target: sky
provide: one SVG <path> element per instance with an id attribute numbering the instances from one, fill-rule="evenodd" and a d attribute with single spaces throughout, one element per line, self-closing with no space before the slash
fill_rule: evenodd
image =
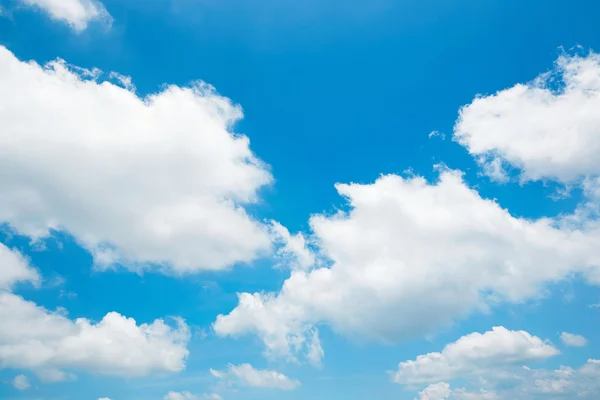
<path id="1" fill-rule="evenodd" d="M 217 0 L 0 0 L 0 398 L 10 400 L 367 400 L 561 400 L 600 398 L 600 40 L 597 27 L 600 5 L 593 1 L 537 0 L 270 1 Z"/>

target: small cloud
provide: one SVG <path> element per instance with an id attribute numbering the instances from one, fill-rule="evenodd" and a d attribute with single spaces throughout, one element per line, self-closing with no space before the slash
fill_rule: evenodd
<path id="1" fill-rule="evenodd" d="M 298 233 L 294 235 L 290 234 L 287 228 L 275 221 L 270 221 L 270 234 L 274 243 L 278 244 L 277 256 L 282 260 L 282 264 L 290 266 L 293 269 L 307 270 L 314 266 L 317 260 L 314 253 L 309 247 L 306 239 L 302 233 Z"/>
<path id="2" fill-rule="evenodd" d="M 259 370 L 248 364 L 235 365 L 229 364 L 227 370 L 221 372 L 210 368 L 210 373 L 216 378 L 229 380 L 231 384 L 237 383 L 243 386 L 285 390 L 292 390 L 296 389 L 300 386 L 300 382 L 289 378 L 285 375 L 279 372 L 271 370 Z"/>
<path id="3" fill-rule="evenodd" d="M 559 186 L 556 188 L 554 193 L 548 196 L 551 200 L 556 201 L 564 200 L 565 199 L 571 197 L 572 187 L 568 185 L 562 185 L 564 186 Z"/>
<path id="4" fill-rule="evenodd" d="M 133 82 L 131 77 L 120 74 L 116 72 L 111 72 L 109 75 L 109 79 L 112 79 L 116 81 L 124 88 L 131 92 L 135 92 L 136 88 Z"/>
<path id="5" fill-rule="evenodd" d="M 562 341 L 566 346 L 573 347 L 582 347 L 586 345 L 587 343 L 587 339 L 583 336 L 566 332 L 562 332 L 560 336 L 560 337 Z"/>
<path id="6" fill-rule="evenodd" d="M 171 391 L 163 397 L 163 400 L 202 400 L 200 399 L 209 400 L 224 400 L 219 394 L 215 393 L 205 394 L 200 397 L 186 391 L 182 392 L 177 392 Z"/>
<path id="7" fill-rule="evenodd" d="M 44 287 L 49 289 L 52 288 L 57 288 L 64 285 L 66 283 L 66 279 L 63 277 L 57 274 L 56 274 L 50 278 L 46 279 L 44 283 Z"/>
<path id="8" fill-rule="evenodd" d="M 112 23 L 112 18 L 102 3 L 96 0 L 72 0 L 68 1 L 62 0 L 19 0 L 22 4 L 42 11 L 47 14 L 52 20 L 63 22 L 69 25 L 75 32 L 79 33 L 86 29 L 91 21 L 98 21 L 109 27 Z"/>
<path id="9" fill-rule="evenodd" d="M 199 400 L 201 399 L 197 396 L 196 396 L 189 392 L 178 392 L 170 391 L 168 394 L 163 397 L 163 400 Z"/>
<path id="10" fill-rule="evenodd" d="M 480 157 L 478 162 L 481 166 L 483 170 L 483 175 L 489 177 L 491 181 L 499 183 L 506 183 L 509 181 L 509 177 L 504 167 L 502 159 L 498 157 L 487 158 L 485 157 Z"/>
<path id="11" fill-rule="evenodd" d="M 193 336 L 203 340 L 204 339 L 208 337 L 208 333 L 206 329 L 204 328 L 194 326 L 192 327 L 193 335 Z"/>
<path id="12" fill-rule="evenodd" d="M 59 293 L 59 298 L 64 298 L 73 299 L 77 297 L 77 293 L 70 291 L 66 291 L 61 289 Z"/>
<path id="13" fill-rule="evenodd" d="M 429 139 L 431 139 L 435 137 L 439 137 L 441 140 L 445 140 L 446 136 L 445 133 L 435 130 L 428 134 Z"/>
<path id="14" fill-rule="evenodd" d="M 5 18 L 10 20 L 13 21 L 13 17 L 12 12 L 8 9 L 0 5 L 0 18 Z"/>
<path id="15" fill-rule="evenodd" d="M 25 390 L 31 387 L 28 378 L 24 375 L 19 375 L 14 378 L 12 383 L 15 388 L 19 390 Z"/>

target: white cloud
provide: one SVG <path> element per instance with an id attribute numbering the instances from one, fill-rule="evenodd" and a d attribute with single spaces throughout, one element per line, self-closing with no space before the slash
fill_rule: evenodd
<path id="1" fill-rule="evenodd" d="M 19 0 L 22 4 L 40 9 L 47 13 L 53 20 L 65 22 L 73 29 L 78 32 L 85 30 L 90 22 L 95 20 L 109 24 L 112 22 L 112 18 L 102 3 L 96 0 Z"/>
<path id="2" fill-rule="evenodd" d="M 436 137 L 438 137 L 442 140 L 445 140 L 446 136 L 445 133 L 435 130 L 431 132 L 430 132 L 428 136 L 429 139 Z"/>
<path id="3" fill-rule="evenodd" d="M 567 183 L 580 181 L 583 177 L 600 175 L 600 115 L 597 111 L 600 107 L 600 55 L 591 52 L 587 57 L 563 55 L 557 60 L 554 70 L 541 75 L 530 84 L 519 84 L 492 95 L 477 97 L 473 102 L 462 108 L 455 128 L 454 139 L 467 148 L 492 175 L 500 176 L 501 163 L 519 169 L 523 180 L 551 179 Z"/>
<path id="4" fill-rule="evenodd" d="M 271 221 L 271 235 L 274 242 L 280 245 L 278 249 L 277 254 L 283 261 L 284 264 L 290 266 L 291 268 L 308 269 L 314 265 L 316 261 L 314 253 L 309 249 L 305 238 L 302 233 L 291 235 L 287 228 L 286 228 L 276 221 Z"/>
<path id="5" fill-rule="evenodd" d="M 496 393 L 492 391 L 483 390 L 475 391 L 469 391 L 464 388 L 458 388 L 452 391 L 449 384 L 445 382 L 441 382 L 439 383 L 430 385 L 423 390 L 419 392 L 419 400 L 496 400 L 500 399 Z"/>
<path id="6" fill-rule="evenodd" d="M 249 364 L 234 365 L 230 364 L 225 372 L 211 369 L 211 374 L 217 378 L 226 380 L 246 386 L 261 388 L 267 388 L 285 390 L 294 390 L 300 386 L 300 382 L 289 378 L 283 374 L 272 370 L 262 370 L 256 369 Z"/>
<path id="7" fill-rule="evenodd" d="M 583 336 L 566 332 L 562 332 L 560 336 L 561 339 L 564 344 L 568 346 L 575 347 L 584 347 L 587 343 L 587 339 Z"/>
<path id="8" fill-rule="evenodd" d="M 372 184 L 337 184 L 337 191 L 349 200 L 350 210 L 330 216 L 316 215 L 309 220 L 320 257 L 331 260 L 331 265 L 306 271 L 293 270 L 278 293 L 240 293 L 238 306 L 227 315 L 219 315 L 213 326 L 217 334 L 232 336 L 253 333 L 263 339 L 268 355 L 293 359 L 306 355 L 316 326 L 327 323 L 335 332 L 351 336 L 360 336 L 386 342 L 395 342 L 405 338 L 431 332 L 475 311 L 484 311 L 503 302 L 519 302 L 544 295 L 545 285 L 583 271 L 591 279 L 600 264 L 600 232 L 558 226 L 550 219 L 530 220 L 514 217 L 496 203 L 482 198 L 465 184 L 459 172 L 442 170 L 438 182 L 430 183 L 420 177 L 383 176 Z"/>
<path id="9" fill-rule="evenodd" d="M 419 393 L 419 400 L 444 400 L 449 397 L 451 392 L 449 383 L 441 382 L 436 384 L 432 384 Z"/>
<path id="10" fill-rule="evenodd" d="M 40 279 L 39 272 L 30 266 L 28 262 L 18 251 L 10 249 L 0 242 L 0 289 L 10 289 L 14 283 L 21 281 L 26 281 L 31 282 L 35 285 L 39 284 Z"/>
<path id="11" fill-rule="evenodd" d="M 459 378 L 466 378 L 470 386 L 475 387 L 484 385 L 488 388 L 473 389 L 459 388 L 450 391 L 450 385 L 444 382 L 430 385 L 419 393 L 421 400 L 429 399 L 442 400 L 507 400 L 511 399 L 530 400 L 552 399 L 557 400 L 571 400 L 575 398 L 588 399 L 597 399 L 600 394 L 600 361 L 591 359 L 577 370 L 563 365 L 556 370 L 532 369 L 527 367 L 517 368 L 512 368 L 503 364 L 493 365 L 486 371 L 480 371 L 489 379 L 484 379 L 479 375 L 479 383 L 472 379 L 473 375 L 470 371 Z"/>
<path id="12" fill-rule="evenodd" d="M 576 370 L 570 367 L 561 366 L 559 369 L 553 371 L 541 370 L 525 370 L 524 383 L 516 390 L 525 395 L 547 395 L 553 398 L 567 399 L 571 399 L 575 397 L 590 398 L 596 398 L 600 393 L 600 361 L 590 359 L 580 368 Z"/>
<path id="13" fill-rule="evenodd" d="M 171 391 L 163 397 L 163 400 L 198 400 L 202 399 L 207 400 L 224 400 L 219 394 L 215 393 L 205 394 L 201 397 L 199 397 L 189 392 L 177 392 Z"/>
<path id="14" fill-rule="evenodd" d="M 20 374 L 22 375 L 19 375 L 14 378 L 12 383 L 15 388 L 19 390 L 25 390 L 31 387 L 28 378 L 24 375 Z"/>
<path id="15" fill-rule="evenodd" d="M 111 399 L 106 397 L 104 398 L 100 398 L 97 400 L 111 400 Z"/>
<path id="16" fill-rule="evenodd" d="M 178 392 L 170 391 L 168 394 L 163 397 L 163 400 L 195 400 L 199 399 L 198 397 L 189 392 Z"/>
<path id="17" fill-rule="evenodd" d="M 558 354 L 558 350 L 550 344 L 524 331 L 510 331 L 503 327 L 495 327 L 490 331 L 483 333 L 472 333 L 462 337 L 453 343 L 446 345 L 442 351 L 419 356 L 414 360 L 401 362 L 393 376 L 395 382 L 403 384 L 437 382 L 472 375 L 478 375 L 507 366 L 533 361 L 540 361 Z"/>
<path id="18" fill-rule="evenodd" d="M 571 400 L 575 398 L 590 399 L 597 399 L 600 395 L 600 361 L 591 359 L 577 370 L 566 366 L 553 370 L 523 368 L 516 377 L 516 381 L 511 385 L 497 385 L 498 398 L 505 399 L 511 399 L 536 400 L 540 399 Z"/>
<path id="19" fill-rule="evenodd" d="M 154 373 L 171 373 L 181 371 L 185 366 L 185 361 L 188 355 L 187 344 L 189 337 L 188 327 L 183 321 L 178 319 L 176 328 L 170 327 L 161 320 L 157 320 L 150 324 L 137 325 L 134 320 L 114 312 L 108 313 L 99 323 L 94 323 L 84 318 L 79 318 L 73 321 L 67 318 L 62 310 L 51 312 L 14 294 L 0 292 L 0 319 L 4 328 L 0 331 L 0 367 L 5 368 L 15 368 L 33 370 L 41 379 L 51 381 L 68 379 L 73 376 L 63 369 L 84 370 L 94 373 L 129 377 L 142 376 Z"/>
<path id="20" fill-rule="evenodd" d="M 478 391 L 469 391 L 464 388 L 459 388 L 452 391 L 449 397 L 449 400 L 499 400 L 500 398 L 496 392 L 482 389 Z"/>
<path id="21" fill-rule="evenodd" d="M 231 128 L 242 116 L 242 110 L 202 82 L 189 87 L 166 86 L 161 92 L 142 98 L 120 86 L 95 80 L 99 73 L 69 66 L 59 60 L 42 67 L 34 63 L 21 62 L 4 47 L 0 47 L 0 121 L 0 170 L 12 172 L 0 175 L 3 196 L 0 200 L 0 219 L 22 234 L 35 238 L 47 237 L 52 229 L 67 231 L 94 255 L 95 262 L 103 268 L 118 262 L 134 269 L 145 268 L 149 263 L 181 273 L 207 269 L 222 269 L 239 262 L 249 262 L 272 251 L 268 228 L 248 215 L 242 206 L 258 201 L 258 191 L 273 181 L 268 168 L 250 151 L 248 137 L 231 133 Z"/>

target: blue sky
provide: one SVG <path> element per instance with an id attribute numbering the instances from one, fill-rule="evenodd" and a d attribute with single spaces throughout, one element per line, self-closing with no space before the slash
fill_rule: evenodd
<path id="1" fill-rule="evenodd" d="M 600 290 L 600 73 L 599 6 L 591 1 L 401 1 L 271 2 L 167 0 L 0 0 L 0 363 L 0 399 L 227 399 L 346 399 L 467 400 L 599 398 L 600 392 Z"/>

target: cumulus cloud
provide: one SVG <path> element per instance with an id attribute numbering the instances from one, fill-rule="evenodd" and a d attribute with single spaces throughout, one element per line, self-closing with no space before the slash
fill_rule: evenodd
<path id="1" fill-rule="evenodd" d="M 332 215 L 313 215 L 310 223 L 319 256 L 332 262 L 306 272 L 295 268 L 278 293 L 240 293 L 238 306 L 227 315 L 218 316 L 213 326 L 217 334 L 231 336 L 253 333 L 262 339 L 269 355 L 293 359 L 305 356 L 319 324 L 327 324 L 336 332 L 350 336 L 359 336 L 385 342 L 395 342 L 409 337 L 427 333 L 477 311 L 484 311 L 503 302 L 521 302 L 544 294 L 545 285 L 582 271 L 591 279 L 600 264 L 600 233 L 560 226 L 552 219 L 531 220 L 514 217 L 495 202 L 484 198 L 466 185 L 460 172 L 442 169 L 437 182 L 429 182 L 418 176 L 404 177 L 393 175 L 382 176 L 374 184 L 337 184 L 336 189 L 349 201 L 349 210 Z"/>
<path id="2" fill-rule="evenodd" d="M 50 311 L 11 293 L 0 291 L 0 318 L 3 328 L 0 332 L 0 367 L 33 370 L 42 380 L 53 381 L 67 379 L 73 375 L 65 370 L 82 370 L 99 374 L 129 377 L 142 376 L 154 373 L 171 373 L 181 371 L 185 366 L 185 361 L 188 355 L 187 344 L 189 337 L 189 330 L 184 321 L 176 319 L 176 327 L 171 327 L 161 320 L 157 320 L 150 324 L 137 325 L 135 320 L 123 316 L 115 312 L 108 313 L 100 322 L 94 323 L 84 318 L 79 318 L 73 321 L 66 317 L 64 310 Z"/>
<path id="3" fill-rule="evenodd" d="M 441 382 L 436 384 L 432 384 L 419 393 L 419 400 L 443 400 L 447 399 L 451 392 L 449 383 Z"/>
<path id="4" fill-rule="evenodd" d="M 27 260 L 18 251 L 10 249 L 0 242 L 0 290 L 4 289 L 5 290 L 10 289 L 15 283 L 20 281 L 24 282 L 26 281 L 31 282 L 35 285 L 39 284 L 40 278 L 38 271 L 30 266 Z"/>
<path id="5" fill-rule="evenodd" d="M 490 331 L 483 333 L 472 333 L 462 337 L 455 342 L 447 345 L 442 351 L 419 356 L 414 360 L 401 362 L 393 376 L 393 380 L 397 383 L 405 384 L 438 382 L 473 375 L 483 375 L 507 366 L 516 365 L 526 362 L 543 360 L 558 354 L 558 350 L 549 343 L 524 331 L 510 331 L 503 327 L 495 327 Z"/>
<path id="6" fill-rule="evenodd" d="M 397 382 L 410 385 L 428 383 L 429 385 L 418 393 L 420 400 L 499 400 L 504 399 L 539 400 L 549 398 L 557 400 L 571 400 L 575 398 L 596 399 L 600 394 L 600 361 L 591 359 L 578 369 L 562 365 L 557 370 L 535 369 L 520 365 L 523 363 L 539 361 L 558 353 L 556 349 L 550 344 L 522 331 L 509 331 L 502 328 L 495 328 L 491 331 L 481 334 L 476 333 L 464 336 L 457 341 L 446 346 L 441 353 L 430 353 L 416 358 L 416 360 L 400 363 L 398 371 L 393 376 Z M 463 380 L 470 388 L 453 389 L 444 380 Z"/>
<path id="7" fill-rule="evenodd" d="M 24 375 L 20 374 L 22 375 L 19 375 L 14 378 L 12 383 L 15 388 L 19 390 L 25 390 L 31 387 L 28 378 Z"/>
<path id="8" fill-rule="evenodd" d="M 21 4 L 41 10 L 54 20 L 65 23 L 77 33 L 84 31 L 88 27 L 91 22 L 98 22 L 106 26 L 110 26 L 113 20 L 103 4 L 97 0 L 19 0 Z"/>
<path id="9" fill-rule="evenodd" d="M 499 400 L 503 399 L 538 400 L 549 398 L 557 400 L 570 400 L 575 398 L 596 399 L 600 394 L 600 361 L 591 359 L 578 369 L 562 365 L 556 370 L 530 368 L 521 364 L 540 361 L 559 353 L 551 344 L 522 331 L 510 331 L 500 327 L 483 334 L 475 333 L 464 336 L 455 342 L 447 345 L 442 352 L 419 356 L 414 360 L 400 363 L 398 371 L 392 376 L 396 382 L 412 386 L 425 383 L 430 385 L 418 393 L 420 400 Z M 460 380 L 466 383 L 469 388 L 452 389 L 446 381 Z"/>
<path id="10" fill-rule="evenodd" d="M 237 366 L 230 364 L 225 372 L 211 369 L 211 374 L 217 378 L 246 386 L 261 388 L 265 388 L 285 390 L 294 390 L 300 386 L 300 382 L 289 378 L 283 374 L 272 370 L 262 370 L 256 369 L 251 365 L 246 363 Z"/>
<path id="11" fill-rule="evenodd" d="M 562 332 L 560 336 L 560 337 L 562 341 L 566 346 L 577 347 L 584 347 L 587 343 L 587 339 L 583 336 L 566 332 Z"/>
<path id="12" fill-rule="evenodd" d="M 233 134 L 232 127 L 243 115 L 240 107 L 218 94 L 207 84 L 197 83 L 189 87 L 167 86 L 160 92 L 141 98 L 128 89 L 99 79 L 100 72 L 73 67 L 60 60 L 41 66 L 33 62 L 22 62 L 4 47 L 0 47 L 0 118 L 0 169 L 11 173 L 0 174 L 3 195 L 0 199 L 0 219 L 20 233 L 36 239 L 48 236 L 54 230 L 65 230 L 93 254 L 96 264 L 101 267 L 121 264 L 133 269 L 143 268 L 151 264 L 180 273 L 191 272 L 203 269 L 222 269 L 236 263 L 249 262 L 272 250 L 268 227 L 256 221 L 245 211 L 244 206 L 258 201 L 258 191 L 273 181 L 269 168 L 251 152 L 247 136 Z"/>
<path id="13" fill-rule="evenodd" d="M 45 12 L 54 20 L 66 23 L 77 32 L 81 32 L 87 28 L 90 22 L 95 21 L 100 21 L 109 25 L 112 21 L 112 18 L 102 3 L 96 0 L 18 0 L 24 5 L 37 8 Z"/>
<path id="14" fill-rule="evenodd" d="M 600 116 L 597 111 L 600 107 L 600 55 L 591 52 L 588 56 L 564 55 L 558 59 L 553 70 L 540 76 L 529 84 L 519 84 L 489 96 L 479 96 L 471 103 L 461 109 L 454 133 L 454 139 L 467 148 L 492 176 L 501 177 L 506 166 L 519 169 L 523 181 L 547 179 L 568 183 L 579 182 L 582 178 L 600 174 Z"/>

